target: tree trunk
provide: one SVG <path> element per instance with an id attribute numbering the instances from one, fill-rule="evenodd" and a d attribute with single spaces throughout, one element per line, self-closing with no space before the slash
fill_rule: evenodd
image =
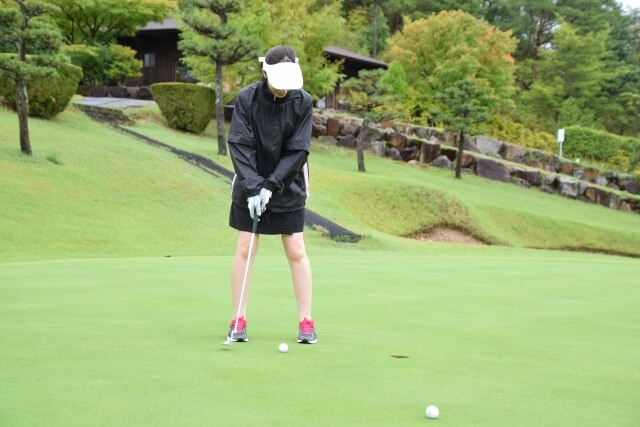
<path id="1" fill-rule="evenodd" d="M 459 134 L 458 145 L 458 152 L 456 158 L 456 167 L 455 176 L 457 179 L 461 179 L 461 161 L 463 153 L 464 143 L 464 130 L 462 129 Z"/>
<path id="2" fill-rule="evenodd" d="M 19 78 L 16 82 L 16 104 L 19 122 L 19 133 L 21 152 L 27 155 L 32 155 L 32 151 L 30 143 L 28 123 L 28 115 L 29 107 L 26 80 L 23 78 Z"/>
<path id="3" fill-rule="evenodd" d="M 365 119 L 362 124 L 359 135 L 358 135 L 356 143 L 357 153 L 358 171 L 362 172 L 366 172 L 365 168 L 364 155 L 364 145 L 363 136 L 365 127 L 368 125 L 369 121 Z"/>
<path id="4" fill-rule="evenodd" d="M 216 114 L 218 146 L 218 154 L 226 156 L 227 152 L 225 129 L 224 104 L 222 81 L 222 72 L 223 64 L 219 62 L 216 62 L 216 89 L 215 93 L 216 101 L 216 109 L 215 107 Z"/>
<path id="5" fill-rule="evenodd" d="M 377 44 L 378 28 L 377 5 L 377 0 L 373 0 L 373 18 L 372 41 L 372 57 L 375 58 L 377 57 Z"/>

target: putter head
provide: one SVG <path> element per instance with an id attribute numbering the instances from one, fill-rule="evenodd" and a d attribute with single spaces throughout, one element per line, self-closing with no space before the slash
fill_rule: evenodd
<path id="1" fill-rule="evenodd" d="M 231 345 L 233 341 L 230 337 L 226 337 L 228 338 L 221 344 L 227 346 L 231 346 Z"/>

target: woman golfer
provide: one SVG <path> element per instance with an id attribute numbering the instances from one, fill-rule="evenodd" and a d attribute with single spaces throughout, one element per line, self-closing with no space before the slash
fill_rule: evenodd
<path id="1" fill-rule="evenodd" d="M 229 225 L 238 230 L 237 245 L 231 273 L 231 293 L 235 313 L 227 337 L 234 341 L 248 341 L 246 314 L 247 297 L 251 274 L 250 267 L 256 254 L 260 234 L 280 235 L 290 267 L 299 316 L 299 334 L 296 342 L 314 344 L 317 340 L 311 313 L 312 297 L 312 275 L 303 237 L 304 217 L 308 186 L 307 158 L 309 153 L 312 125 L 312 99 L 309 93 L 302 90 L 303 78 L 295 51 L 289 46 L 276 46 L 269 50 L 263 60 L 263 79 L 242 89 L 237 96 L 228 139 L 229 148 L 235 171 L 233 183 Z M 252 233 L 253 219 L 259 219 L 256 234 Z"/>

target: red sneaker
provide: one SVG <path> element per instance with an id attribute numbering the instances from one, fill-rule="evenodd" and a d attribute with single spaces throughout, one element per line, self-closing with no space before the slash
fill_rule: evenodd
<path id="1" fill-rule="evenodd" d="M 299 333 L 297 341 L 298 343 L 311 344 L 315 344 L 317 341 L 317 337 L 314 325 L 314 321 L 311 319 L 304 318 L 302 322 L 299 323 Z"/>
<path id="2" fill-rule="evenodd" d="M 248 337 L 246 331 L 246 326 L 247 322 L 244 316 L 241 316 L 237 321 L 237 328 L 236 325 L 236 321 L 235 317 L 230 324 L 230 329 L 227 336 L 229 338 L 236 342 L 248 342 Z"/>

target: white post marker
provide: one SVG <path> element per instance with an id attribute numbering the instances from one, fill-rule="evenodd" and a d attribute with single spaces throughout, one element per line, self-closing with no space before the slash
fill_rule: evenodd
<path id="1" fill-rule="evenodd" d="M 563 144 L 565 137 L 565 131 L 563 127 L 562 129 L 558 129 L 557 134 L 557 139 L 559 143 L 559 158 L 562 158 L 562 152 Z"/>

